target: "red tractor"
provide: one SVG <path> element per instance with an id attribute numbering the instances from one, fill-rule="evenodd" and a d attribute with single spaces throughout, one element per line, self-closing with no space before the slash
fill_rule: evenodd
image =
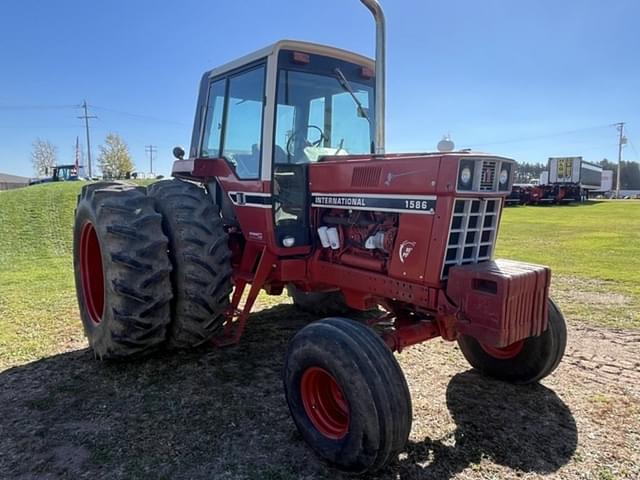
<path id="1" fill-rule="evenodd" d="M 403 373 L 392 352 L 437 337 L 456 342 L 471 365 L 489 376 L 515 383 L 535 383 L 553 372 L 562 358 L 567 338 L 564 318 L 549 297 L 550 272 L 547 267 L 492 259 L 504 200 L 511 190 L 514 162 L 507 158 L 470 152 L 386 154 L 384 147 L 385 22 L 377 0 L 361 0 L 375 17 L 377 26 L 376 61 L 331 47 L 286 40 L 206 73 L 201 80 L 190 153 L 175 148 L 174 178 L 145 187 L 103 183 L 89 184 L 82 189 L 76 212 L 74 247 L 77 293 L 85 331 L 95 355 L 103 360 L 143 356 L 164 346 L 183 349 L 210 342 L 219 347 L 239 342 L 259 292 L 278 296 L 286 288 L 297 306 L 330 317 L 310 323 L 291 339 L 284 363 L 283 383 L 291 415 L 304 440 L 323 458 L 342 469 L 357 472 L 375 471 L 394 458 L 405 446 L 412 424 L 411 399 Z M 350 312 L 377 309 L 369 323 L 350 320 Z"/>

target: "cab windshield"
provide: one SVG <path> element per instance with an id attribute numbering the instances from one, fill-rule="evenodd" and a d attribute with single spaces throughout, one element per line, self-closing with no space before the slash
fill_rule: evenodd
<path id="1" fill-rule="evenodd" d="M 358 103 L 340 81 L 338 75 L 281 69 L 278 74 L 274 159 L 275 164 L 300 164 L 318 161 L 323 156 L 339 155 L 366 154 L 372 152 L 373 125 L 373 88 L 348 77 L 346 79 Z"/>

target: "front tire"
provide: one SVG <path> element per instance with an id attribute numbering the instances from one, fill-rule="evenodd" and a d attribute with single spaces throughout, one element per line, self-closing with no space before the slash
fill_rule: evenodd
<path id="1" fill-rule="evenodd" d="M 286 397 L 294 422 L 305 440 L 318 455 L 343 470 L 358 473 L 370 472 L 381 468 L 394 458 L 405 446 L 411 429 L 412 411 L 409 391 L 402 371 L 393 354 L 379 337 L 369 327 L 345 318 L 327 318 L 311 324 L 301 330 L 290 342 L 286 356 L 283 379 Z"/>
<path id="2" fill-rule="evenodd" d="M 160 214 L 155 211 L 152 200 L 146 194 L 144 187 L 108 183 L 84 185 L 78 200 L 74 230 L 74 265 L 76 288 L 80 314 L 86 336 L 96 356 L 101 359 L 119 359 L 146 355 L 158 349 L 165 340 L 167 326 L 170 320 L 169 303 L 171 299 L 170 273 L 171 267 L 166 253 L 168 241 L 162 232 Z"/>
<path id="3" fill-rule="evenodd" d="M 497 348 L 484 345 L 470 336 L 460 335 L 458 339 L 458 344 L 463 354 L 471 366 L 486 375 L 505 381 L 520 384 L 534 383 L 551 374 L 558 366 L 564 354 L 567 341 L 567 333 L 566 322 L 561 312 L 553 300 L 548 299 L 548 309 L 549 321 L 547 330 L 542 335 L 525 339 L 503 348 Z"/>

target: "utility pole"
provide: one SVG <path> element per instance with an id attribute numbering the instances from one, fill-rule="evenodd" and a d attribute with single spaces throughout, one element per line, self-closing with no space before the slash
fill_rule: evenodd
<path id="1" fill-rule="evenodd" d="M 626 137 L 624 137 L 624 128 L 625 122 L 620 122 L 614 125 L 618 128 L 619 133 L 618 150 L 618 166 L 617 170 L 616 193 L 616 198 L 619 199 L 620 197 L 620 189 L 621 173 L 622 149 L 624 144 L 626 144 Z"/>
<path id="2" fill-rule="evenodd" d="M 85 99 L 81 107 L 84 109 L 84 115 L 78 116 L 79 119 L 84 119 L 85 121 L 86 134 L 87 148 L 88 172 L 89 178 L 92 178 L 92 170 L 91 149 L 90 144 L 89 121 L 91 119 L 97 119 L 98 117 L 94 115 L 88 115 L 88 105 Z"/>
<path id="3" fill-rule="evenodd" d="M 145 146 L 145 152 L 149 154 L 150 160 L 150 173 L 153 174 L 153 157 L 156 152 L 157 154 L 157 147 L 153 145 L 149 145 Z"/>
<path id="4" fill-rule="evenodd" d="M 79 142 L 79 138 L 77 135 L 76 139 L 75 150 L 75 163 L 76 175 L 80 176 L 80 153 Z"/>

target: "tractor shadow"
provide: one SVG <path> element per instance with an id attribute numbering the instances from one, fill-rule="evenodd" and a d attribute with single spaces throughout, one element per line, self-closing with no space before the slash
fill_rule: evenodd
<path id="1" fill-rule="evenodd" d="M 239 345 L 222 349 L 203 348 L 181 353 L 163 353 L 144 360 L 125 363 L 98 362 L 87 349 L 57 355 L 0 372 L 0 478 L 104 478 L 247 479 L 348 478 L 322 463 L 306 446 L 290 418 L 281 383 L 281 371 L 287 343 L 298 330 L 316 318 L 285 304 L 252 313 L 245 336 Z M 485 458 L 523 472 L 553 473 L 570 459 L 577 442 L 576 426 L 568 407 L 550 390 L 542 386 L 515 387 L 488 380 L 470 371 L 454 376 L 447 387 L 446 402 L 457 428 L 451 438 L 410 442 L 398 461 L 379 474 L 380 478 L 448 478 Z"/>
<path id="2" fill-rule="evenodd" d="M 426 438 L 422 441 L 408 443 L 405 456 L 401 455 L 399 462 L 389 469 L 397 476 L 399 472 L 401 478 L 421 478 L 448 479 L 468 468 L 478 464 L 484 459 L 522 473 L 548 474 L 555 472 L 570 461 L 577 448 L 578 439 L 576 423 L 571 410 L 553 391 L 542 385 L 517 386 L 503 383 L 485 377 L 472 370 L 454 376 L 447 386 L 446 397 L 447 406 L 455 425 L 455 432 L 442 439 Z"/>
<path id="3" fill-rule="evenodd" d="M 0 478 L 170 478 L 199 479 L 222 478 L 262 478 L 262 473 L 271 478 L 297 478 L 298 465 L 315 465 L 314 471 L 328 471 L 305 447 L 290 418 L 282 387 L 281 370 L 288 340 L 301 328 L 314 319 L 289 305 L 279 305 L 251 315 L 246 333 L 239 345 L 222 349 L 206 346 L 187 352 L 165 352 L 142 360 L 127 362 L 99 362 L 88 348 L 57 355 L 0 372 Z"/>

